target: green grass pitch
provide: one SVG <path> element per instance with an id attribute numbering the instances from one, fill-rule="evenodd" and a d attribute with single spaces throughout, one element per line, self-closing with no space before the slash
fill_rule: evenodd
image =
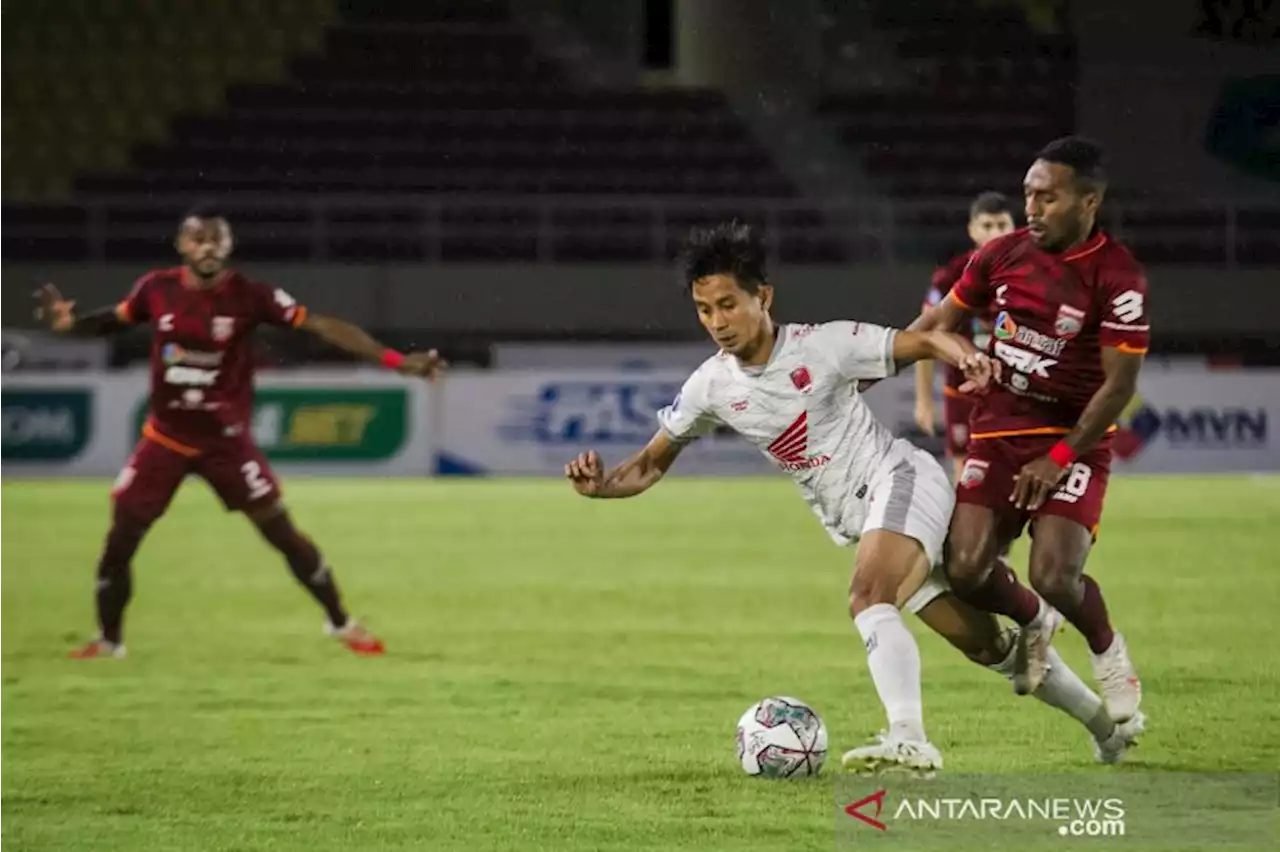
<path id="1" fill-rule="evenodd" d="M 126 661 L 72 662 L 62 656 L 92 629 L 92 572 L 107 523 L 106 482 L 5 481 L 3 489 L 3 841 L 12 850 L 597 850 L 832 849 L 834 776 L 839 754 L 884 725 L 859 642 L 844 608 L 851 551 L 833 547 L 787 480 L 676 480 L 637 500 L 588 502 L 557 481 L 289 481 L 285 493 L 297 519 L 328 555 L 351 607 L 389 643 L 385 659 L 357 659 L 320 634 L 322 616 L 242 518 L 223 513 L 203 484 L 190 482 L 137 558 Z M 1280 763 L 1280 563 L 1280 481 L 1271 477 L 1117 478 L 1091 564 L 1144 677 L 1150 732 L 1122 769 L 1095 768 L 1086 735 L 1064 716 L 1013 694 L 1004 681 L 968 663 L 913 621 L 923 647 L 926 723 L 951 772 L 1124 772 L 1274 770 Z M 747 778 L 734 760 L 733 724 L 747 705 L 768 694 L 795 694 L 817 707 L 831 730 L 833 756 L 821 780 L 777 783 Z M 1067 659 L 1090 681 L 1084 642 L 1070 629 L 1057 642 Z"/>

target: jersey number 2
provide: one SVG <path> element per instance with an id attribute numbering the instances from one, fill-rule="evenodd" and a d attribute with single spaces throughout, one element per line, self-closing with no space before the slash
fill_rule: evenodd
<path id="1" fill-rule="evenodd" d="M 243 464 L 241 468 L 246 484 L 249 489 L 249 500 L 256 500 L 270 493 L 273 488 L 272 483 L 264 477 L 259 463 L 255 461 L 250 461 Z"/>

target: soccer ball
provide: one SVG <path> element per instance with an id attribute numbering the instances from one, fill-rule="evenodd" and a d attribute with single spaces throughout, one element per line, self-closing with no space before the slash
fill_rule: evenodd
<path id="1" fill-rule="evenodd" d="M 824 763 L 828 746 L 828 734 L 824 723 L 815 711 L 805 703 L 793 697 L 777 696 L 764 699 L 747 709 L 737 723 L 737 754 L 743 768 L 749 775 L 776 778 L 794 778 L 818 775 Z"/>

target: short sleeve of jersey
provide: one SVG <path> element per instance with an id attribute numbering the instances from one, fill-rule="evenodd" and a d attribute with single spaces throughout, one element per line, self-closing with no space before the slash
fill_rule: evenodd
<path id="1" fill-rule="evenodd" d="M 821 325 L 815 334 L 810 335 L 806 342 L 817 347 L 829 357 L 834 359 L 839 373 L 848 381 L 882 379 L 896 374 L 896 366 L 892 353 L 896 330 L 874 324 L 849 321 L 836 321 Z"/>
<path id="2" fill-rule="evenodd" d="M 657 412 L 657 419 L 661 430 L 676 443 L 686 443 L 711 433 L 721 422 L 712 410 L 709 397 L 709 378 L 704 369 L 699 369 L 687 379 L 673 402 Z"/>
<path id="3" fill-rule="evenodd" d="M 1102 285 L 1099 292 L 1104 303 L 1100 307 L 1100 325 L 1099 340 L 1102 347 L 1114 347 L 1123 352 L 1140 354 L 1148 351 L 1150 338 L 1150 326 L 1147 314 L 1147 281 L 1143 270 L 1135 265 L 1129 268 L 1107 269 L 1098 270 Z"/>
<path id="4" fill-rule="evenodd" d="M 116 316 L 122 322 L 131 324 L 136 323 L 141 324 L 150 322 L 152 318 L 149 303 L 149 299 L 153 278 L 152 274 L 148 273 L 137 280 L 130 292 L 116 307 Z"/>
<path id="5" fill-rule="evenodd" d="M 276 287 L 251 280 L 248 284 L 254 306 L 254 315 L 257 322 L 265 324 L 286 327 L 298 327 L 306 319 L 307 309 L 282 288 Z"/>
<path id="6" fill-rule="evenodd" d="M 986 246 L 973 254 L 960 277 L 950 291 L 951 297 L 964 308 L 971 311 L 980 311 L 986 308 L 990 299 L 990 272 L 993 253 L 988 249 L 1002 240 L 994 240 Z"/>

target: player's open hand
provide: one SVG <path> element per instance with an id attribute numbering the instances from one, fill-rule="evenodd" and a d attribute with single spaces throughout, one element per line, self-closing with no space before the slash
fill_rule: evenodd
<path id="1" fill-rule="evenodd" d="M 61 332 L 69 331 L 75 323 L 74 310 L 75 302 L 64 298 L 56 286 L 50 283 L 46 283 L 33 294 L 38 303 L 34 313 L 36 319 L 47 324 L 51 330 Z"/>
<path id="2" fill-rule="evenodd" d="M 433 349 L 426 351 L 407 354 L 398 369 L 401 374 L 422 377 L 432 381 L 447 368 L 447 363 L 440 356 L 437 350 Z"/>
<path id="3" fill-rule="evenodd" d="M 982 352 L 973 352 L 966 355 L 958 365 L 967 380 L 957 389 L 962 393 L 984 393 L 993 384 L 999 381 L 1000 373 L 1000 362 L 991 358 Z"/>
<path id="4" fill-rule="evenodd" d="M 598 496 L 603 484 L 604 472 L 598 453 L 594 450 L 581 453 L 565 466 L 565 475 L 579 494 L 589 497 Z"/>
<path id="5" fill-rule="evenodd" d="M 1026 464 L 1019 472 L 1010 500 L 1019 510 L 1036 511 L 1041 507 L 1056 488 L 1068 469 L 1060 466 L 1053 459 L 1046 455 Z"/>

